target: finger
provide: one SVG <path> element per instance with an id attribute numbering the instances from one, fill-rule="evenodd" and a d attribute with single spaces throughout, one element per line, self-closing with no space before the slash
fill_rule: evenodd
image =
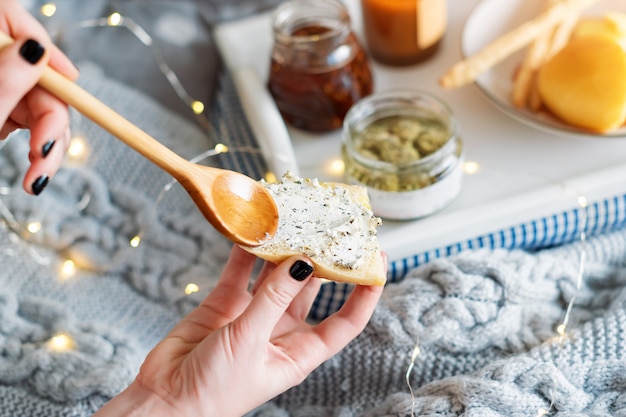
<path id="1" fill-rule="evenodd" d="M 310 311 L 319 291 L 323 281 L 320 279 L 311 279 L 298 295 L 296 297 L 288 309 L 288 313 L 293 317 L 300 320 L 305 320 L 309 315 Z"/>
<path id="2" fill-rule="evenodd" d="M 20 129 L 24 127 L 24 126 L 18 123 L 9 118 L 0 129 L 0 140 L 3 140 L 7 138 L 9 134 L 18 129 Z"/>
<path id="3" fill-rule="evenodd" d="M 26 96 L 31 119 L 27 126 L 31 129 L 30 144 L 32 157 L 31 165 L 24 178 L 23 184 L 25 190 L 34 194 L 38 194 L 43 190 L 39 189 L 34 185 L 43 177 L 52 178 L 63 162 L 66 147 L 69 143 L 69 113 L 66 105 L 40 88 L 36 87 Z"/>
<path id="4" fill-rule="evenodd" d="M 243 332 L 250 331 L 260 340 L 268 341 L 275 327 L 293 301 L 306 285 L 313 271 L 313 267 L 308 260 L 302 257 L 292 257 L 282 263 L 266 278 L 264 283 L 259 287 L 250 304 L 246 310 L 237 321 Z"/>
<path id="5" fill-rule="evenodd" d="M 280 345 L 288 356 L 295 362 L 302 375 L 306 375 L 322 363 L 336 354 L 361 333 L 368 322 L 383 291 L 383 286 L 357 286 L 340 310 L 317 325 L 310 328 L 309 332 L 288 334 L 273 343 Z"/>
<path id="6" fill-rule="evenodd" d="M 39 41 L 49 53 L 49 65 L 69 78 L 74 80 L 78 77 L 79 71 L 69 59 L 57 47 L 53 45 L 46 30 L 19 2 L 12 0 L 2 0 L 2 19 L 0 19 L 0 29 L 14 39 L 25 39 L 32 38 Z"/>
<path id="7" fill-rule="evenodd" d="M 31 39 L 19 39 L 14 43 L 0 50 L 0 73 L 3 75 L 0 78 L 0 97 L 2 97 L 0 104 L 0 121 L 3 125 L 9 118 L 13 110 L 27 93 L 36 85 L 47 59 L 45 49 L 37 42 Z"/>
<path id="8" fill-rule="evenodd" d="M 257 258 L 243 250 L 238 245 L 234 245 L 217 285 L 198 307 L 193 310 L 170 332 L 170 336 L 180 338 L 191 343 L 198 343 L 210 332 L 229 323 L 241 314 L 248 305 L 250 296 L 247 291 L 249 278 Z"/>
<path id="9" fill-rule="evenodd" d="M 383 286 L 356 286 L 340 310 L 327 318 L 314 328 L 315 333 L 319 336 L 324 345 L 331 349 L 330 353 L 334 354 L 360 333 L 364 329 L 373 313 L 383 291 Z"/>
<path id="10" fill-rule="evenodd" d="M 277 265 L 271 262 L 266 261 L 263 265 L 261 270 L 258 275 L 255 281 L 251 292 L 254 295 L 266 279 L 276 267 Z"/>
<path id="11" fill-rule="evenodd" d="M 237 245 L 233 245 L 230 254 L 220 278 L 217 284 L 216 289 L 232 291 L 238 293 L 248 290 L 250 280 L 257 258 Z"/>
<path id="12" fill-rule="evenodd" d="M 288 355 L 297 363 L 305 375 L 323 362 L 337 353 L 362 332 L 372 315 L 383 291 L 384 286 L 356 286 L 340 310 L 327 318 L 317 325 L 311 327 L 309 333 L 290 334 L 283 337 L 278 343 L 286 350 Z M 385 265 L 387 265 L 387 257 L 386 253 L 381 253 Z"/>
<path id="13" fill-rule="evenodd" d="M 75 81 L 79 76 L 79 70 L 74 64 L 56 45 L 52 44 L 50 50 L 49 66 L 53 68 L 57 71 L 64 75 L 68 78 Z"/>

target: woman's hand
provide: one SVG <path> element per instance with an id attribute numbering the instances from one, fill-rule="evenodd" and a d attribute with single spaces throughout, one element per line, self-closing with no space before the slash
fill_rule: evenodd
<path id="1" fill-rule="evenodd" d="M 357 286 L 340 311 L 318 324 L 309 324 L 306 319 L 321 284 L 319 279 L 310 277 L 313 269 L 307 259 L 294 256 L 278 266 L 265 264 L 251 291 L 249 285 L 256 257 L 235 246 L 216 287 L 201 304 L 177 325 L 162 342 L 157 345 L 147 357 L 134 383 L 100 410 L 95 417 L 127 415 L 131 416 L 240 416 L 304 380 L 309 373 L 340 350 L 364 329 L 382 292 L 382 287 Z"/>
<path id="2" fill-rule="evenodd" d="M 48 181 L 56 172 L 60 166 L 70 142 L 68 109 L 66 105 L 36 85 L 44 68 L 49 65 L 72 80 L 78 78 L 78 71 L 66 56 L 54 46 L 44 28 L 15 0 L 1 0 L 0 5 L 0 30 L 14 39 L 14 43 L 0 50 L 0 139 L 4 139 L 13 131 L 19 128 L 25 128 L 31 130 L 29 159 L 32 164 L 25 175 L 23 186 L 26 191 L 32 194 L 39 194 L 45 187 Z"/>

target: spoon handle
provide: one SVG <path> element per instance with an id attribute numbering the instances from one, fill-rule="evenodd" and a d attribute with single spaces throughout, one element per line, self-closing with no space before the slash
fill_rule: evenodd
<path id="1" fill-rule="evenodd" d="M 44 70 L 39 82 L 40 85 L 55 96 L 69 105 L 120 140 L 177 179 L 184 177 L 189 163 L 167 147 L 119 114 L 71 80 L 48 66 Z M 14 42 L 12 38 L 0 31 L 0 48 Z"/>

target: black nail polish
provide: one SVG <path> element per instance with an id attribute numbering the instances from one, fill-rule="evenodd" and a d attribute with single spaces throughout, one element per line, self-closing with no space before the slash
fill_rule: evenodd
<path id="1" fill-rule="evenodd" d="M 49 153 L 52 149 L 56 142 L 53 138 L 43 145 L 42 150 L 42 156 L 45 158 Z"/>
<path id="2" fill-rule="evenodd" d="M 39 177 L 32 183 L 32 190 L 35 195 L 39 195 L 43 190 L 46 186 L 48 184 L 49 178 L 47 175 L 43 175 Z"/>
<path id="3" fill-rule="evenodd" d="M 44 54 L 45 50 L 38 42 L 32 39 L 29 39 L 23 44 L 19 51 L 20 54 L 25 60 L 34 65 L 41 59 Z"/>
<path id="4" fill-rule="evenodd" d="M 298 281 L 302 281 L 308 277 L 313 271 L 313 267 L 306 262 L 301 260 L 297 260 L 290 268 L 289 272 L 292 277 Z"/>

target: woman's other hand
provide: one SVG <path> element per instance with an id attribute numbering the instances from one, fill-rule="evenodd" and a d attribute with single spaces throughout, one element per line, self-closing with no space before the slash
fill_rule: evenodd
<path id="1" fill-rule="evenodd" d="M 0 30 L 16 41 L 0 50 L 0 139 L 4 139 L 13 131 L 21 128 L 31 130 L 29 157 L 31 164 L 24 177 L 23 186 L 26 191 L 32 194 L 39 194 L 59 168 L 70 142 L 68 109 L 66 104 L 62 102 L 36 85 L 45 67 L 49 65 L 69 78 L 75 80 L 78 76 L 78 71 L 70 61 L 51 41 L 45 30 L 36 19 L 32 16 L 15 0 L 1 0 L 0 5 Z"/>

